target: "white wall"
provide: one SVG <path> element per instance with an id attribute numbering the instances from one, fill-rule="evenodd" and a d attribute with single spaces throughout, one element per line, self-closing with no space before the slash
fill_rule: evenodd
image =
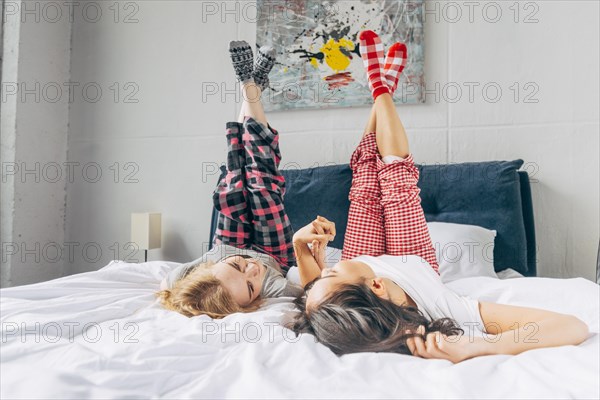
<path id="1" fill-rule="evenodd" d="M 254 24 L 233 14 L 203 16 L 203 1 L 171 1 L 167 2 L 138 2 L 137 23 L 115 23 L 111 16 L 92 24 L 76 17 L 73 27 L 71 80 L 79 83 L 96 82 L 104 89 L 104 97 L 96 103 L 77 99 L 70 109 L 69 160 L 82 163 L 98 162 L 104 175 L 94 184 L 80 177 L 67 187 L 66 238 L 81 243 L 68 272 L 72 273 L 98 269 L 114 258 L 131 258 L 123 248 L 129 239 L 129 216 L 132 211 L 157 211 L 163 214 L 163 249 L 150 251 L 151 259 L 187 261 L 200 255 L 207 245 L 212 191 L 217 175 L 202 173 L 225 159 L 224 123 L 238 116 L 233 94 L 202 99 L 203 82 L 217 82 L 233 90 L 235 80 L 228 59 L 227 42 L 237 38 L 255 41 Z M 599 138 L 598 89 L 599 53 L 598 2 L 553 1 L 538 2 L 537 23 L 526 24 L 521 21 L 533 10 L 522 8 L 517 24 L 508 3 L 503 3 L 503 16 L 498 23 L 486 22 L 481 15 L 482 6 L 475 10 L 474 23 L 469 22 L 466 5 L 460 22 L 452 23 L 428 14 L 426 26 L 426 81 L 429 88 L 454 82 L 466 89 L 465 82 L 481 83 L 471 103 L 465 94 L 456 104 L 430 95 L 424 105 L 398 106 L 418 163 L 436 163 L 523 158 L 535 174 L 533 186 L 540 275 L 556 277 L 582 276 L 593 280 L 599 233 Z M 280 130 L 284 163 L 294 162 L 303 166 L 347 162 L 368 117 L 369 108 L 276 112 L 269 115 L 272 125 Z M 497 104 L 484 101 L 481 86 L 495 81 L 504 92 Z M 523 103 L 528 81 L 538 85 L 537 104 Z M 137 103 L 123 102 L 127 81 L 138 85 Z M 515 103 L 510 86 L 516 81 L 521 89 L 519 102 Z M 110 86 L 117 81 L 122 94 L 115 104 Z M 134 171 L 137 183 L 124 183 L 124 174 Z M 89 262 L 94 256 L 96 245 L 103 253 L 97 262 Z M 119 163 L 120 175 L 115 181 L 113 163 Z M 87 243 L 90 253 L 85 257 L 81 251 Z M 427 9 L 434 9 L 436 2 L 428 2 Z M 441 14 L 445 3 L 438 3 Z M 223 7 L 223 2 L 208 2 Z"/>
<path id="2" fill-rule="evenodd" d="M 47 14 L 50 18 L 42 18 L 42 2 L 5 1 L 5 13 L 2 79 L 2 147 L 2 200 L 1 204 L 2 262 L 0 270 L 0 286 L 5 287 L 53 279 L 64 275 L 65 264 L 61 258 L 61 250 L 65 240 L 65 225 L 66 180 L 61 179 L 63 164 L 67 161 L 68 91 L 64 83 L 69 81 L 71 23 L 68 17 L 55 19 L 53 15 Z"/>

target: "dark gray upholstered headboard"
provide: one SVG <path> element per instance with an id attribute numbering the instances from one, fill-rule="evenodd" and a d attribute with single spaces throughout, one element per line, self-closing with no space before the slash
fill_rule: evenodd
<path id="1" fill-rule="evenodd" d="M 534 217 L 529 179 L 526 171 L 517 171 L 523 165 L 523 160 L 451 164 L 419 165 L 422 204 L 427 221 L 450 222 L 477 225 L 497 231 L 494 252 L 494 265 L 497 272 L 510 267 L 526 276 L 536 276 L 536 251 Z M 286 194 L 284 200 L 287 212 L 295 231 L 307 224 L 318 215 L 322 215 L 336 222 L 337 235 L 332 247 L 342 248 L 349 205 L 348 197 L 352 176 L 351 170 L 347 164 L 296 170 L 282 170 L 286 180 Z M 217 211 L 213 209 L 210 235 L 211 239 L 216 228 Z M 226 170 L 222 166 L 222 175 Z"/>
<path id="2" fill-rule="evenodd" d="M 536 276 L 537 272 L 537 252 L 533 206 L 532 195 L 528 173 L 525 171 L 518 171 L 520 180 L 521 200 L 524 222 L 526 236 L 527 254 L 527 259 L 528 271 L 522 274 L 528 276 Z"/>

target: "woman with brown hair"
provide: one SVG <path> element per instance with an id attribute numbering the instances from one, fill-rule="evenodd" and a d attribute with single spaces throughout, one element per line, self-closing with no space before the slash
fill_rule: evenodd
<path id="1" fill-rule="evenodd" d="M 576 317 L 543 310 L 477 301 L 454 293 L 442 283 L 438 274 L 438 265 L 422 208 L 418 185 L 419 173 L 409 149 L 408 140 L 392 99 L 395 87 L 385 73 L 382 42 L 373 31 L 363 31 L 360 37 L 360 49 L 374 99 L 373 110 L 362 140 L 351 159 L 353 178 L 350 194 L 351 204 L 341 261 L 332 268 L 323 268 L 323 262 L 304 249 L 305 243 L 294 243 L 300 255 L 297 259 L 306 293 L 297 298 L 296 304 L 300 310 L 292 328 L 297 333 L 311 333 L 320 342 L 339 355 L 358 352 L 392 352 L 410 354 L 426 358 L 442 358 L 457 362 L 476 356 L 491 354 L 516 354 L 530 349 L 582 343 L 588 335 L 588 326 Z M 329 233 L 325 229 L 317 233 Z"/>

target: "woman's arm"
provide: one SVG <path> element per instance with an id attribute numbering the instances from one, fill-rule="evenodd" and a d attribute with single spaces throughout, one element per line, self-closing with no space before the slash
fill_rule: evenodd
<path id="1" fill-rule="evenodd" d="M 314 221 L 297 231 L 293 237 L 293 245 L 302 286 L 304 286 L 320 276 L 321 272 L 324 267 L 324 250 L 328 241 L 335 239 L 335 224 L 323 217 L 319 216 Z M 309 246 L 309 242 L 313 246 L 312 251 Z"/>
<path id="2" fill-rule="evenodd" d="M 587 324 L 573 316 L 540 309 L 507 305 L 487 302 L 479 302 L 479 308 L 486 332 L 493 335 L 483 340 L 482 351 L 486 354 L 510 354 L 514 355 L 531 349 L 581 344 L 587 338 L 589 331 Z"/>
<path id="3" fill-rule="evenodd" d="M 455 363 L 478 356 L 500 354 L 506 354 L 515 355 L 528 350 L 567 345 L 578 345 L 587 339 L 589 330 L 587 324 L 573 316 L 540 309 L 507 305 L 485 302 L 480 302 L 479 307 L 486 334 L 482 337 L 473 337 L 467 334 L 458 337 L 454 336 L 447 337 L 437 332 L 428 334 L 425 338 L 415 337 L 407 340 L 407 344 L 413 355 L 425 358 L 440 358 L 447 359 Z M 424 333 L 423 329 L 418 333 Z"/>
<path id="4" fill-rule="evenodd" d="M 312 255 L 307 243 L 294 240 L 293 244 L 301 282 L 301 286 L 303 287 L 321 275 L 321 269 L 316 260 Z"/>

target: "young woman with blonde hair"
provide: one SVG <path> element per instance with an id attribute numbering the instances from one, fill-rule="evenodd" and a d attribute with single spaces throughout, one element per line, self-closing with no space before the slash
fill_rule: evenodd
<path id="1" fill-rule="evenodd" d="M 268 75 L 275 61 L 273 48 L 265 46 L 260 48 L 255 61 L 251 47 L 244 41 L 235 41 L 230 43 L 230 54 L 237 79 L 241 85 L 243 101 L 238 121 L 226 123 L 227 154 L 226 175 L 218 184 L 213 194 L 214 207 L 220 212 L 211 250 L 195 261 L 183 265 L 170 272 L 161 284 L 161 291 L 157 293 L 162 304 L 167 308 L 187 316 L 207 315 L 213 318 L 221 318 L 233 313 L 256 311 L 264 298 L 283 296 L 296 296 L 303 292 L 302 288 L 287 280 L 284 275 L 295 260 L 292 239 L 319 242 L 325 244 L 333 235 L 316 233 L 314 225 L 330 231 L 330 224 L 320 219 L 315 220 L 308 228 L 299 230 L 295 236 L 284 208 L 285 181 L 278 169 L 281 159 L 278 132 L 269 125 L 260 101 L 262 91 L 269 85 Z"/>

